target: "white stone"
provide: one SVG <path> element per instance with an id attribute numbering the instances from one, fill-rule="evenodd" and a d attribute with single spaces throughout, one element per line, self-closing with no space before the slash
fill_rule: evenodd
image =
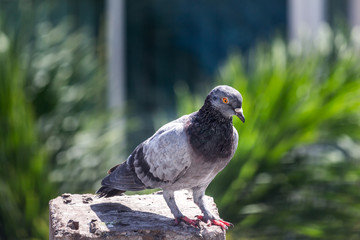
<path id="1" fill-rule="evenodd" d="M 221 240 L 225 239 L 225 233 L 217 226 L 208 226 L 204 223 L 200 222 L 200 229 L 196 229 L 190 226 L 183 224 L 174 226 L 174 219 L 160 192 L 147 195 L 129 195 L 117 196 L 109 198 L 99 198 L 95 195 L 89 194 L 64 194 L 50 201 L 49 205 L 50 209 L 50 240 L 69 239 L 105 239 L 109 240 L 118 239 L 164 239 L 168 240 L 185 239 L 212 239 Z M 194 218 L 201 213 L 199 209 L 193 202 L 191 194 L 186 191 L 179 191 L 175 193 L 175 197 L 177 204 L 184 215 L 190 218 Z M 207 205 L 214 214 L 218 217 L 218 212 L 212 197 L 205 196 L 205 201 Z M 68 222 L 79 222 L 78 229 L 71 228 Z"/>

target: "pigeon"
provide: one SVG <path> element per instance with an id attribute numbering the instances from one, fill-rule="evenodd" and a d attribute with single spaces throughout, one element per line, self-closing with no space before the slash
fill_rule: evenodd
<path id="1" fill-rule="evenodd" d="M 162 188 L 163 196 L 175 219 L 176 224 L 183 222 L 194 227 L 199 228 L 199 221 L 203 221 L 210 225 L 216 225 L 226 230 L 232 224 L 221 219 L 216 219 L 206 206 L 203 199 L 207 187 L 217 174 L 229 163 L 237 148 L 238 142 L 238 133 L 232 123 L 232 116 L 236 116 L 245 124 L 245 119 L 242 107 L 242 95 L 234 88 L 224 85 L 220 85 L 211 90 L 199 111 L 181 117 L 164 125 L 149 138 L 137 146 L 126 161 L 113 167 L 108 171 L 108 175 L 102 180 L 100 189 L 96 192 L 99 197 L 110 197 L 116 195 L 120 195 L 126 191 L 138 191 L 146 189 Z M 174 196 L 174 191 L 185 189 L 192 190 L 194 203 L 201 209 L 203 216 L 196 216 L 197 219 L 191 219 L 183 215 L 176 204 Z"/>

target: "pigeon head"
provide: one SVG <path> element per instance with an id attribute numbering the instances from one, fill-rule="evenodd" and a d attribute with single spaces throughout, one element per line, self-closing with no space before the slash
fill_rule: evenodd
<path id="1" fill-rule="evenodd" d="M 224 117 L 229 118 L 235 115 L 243 122 L 245 122 L 245 118 L 243 113 L 242 104 L 242 95 L 235 89 L 229 86 L 224 85 L 220 85 L 220 86 L 215 87 L 209 94 L 207 99 L 213 107 L 221 113 Z"/>

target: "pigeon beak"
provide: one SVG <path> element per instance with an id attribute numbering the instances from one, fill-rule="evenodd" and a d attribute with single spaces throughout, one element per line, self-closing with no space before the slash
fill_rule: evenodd
<path id="1" fill-rule="evenodd" d="M 245 123 L 245 118 L 243 113 L 243 109 L 241 108 L 237 108 L 233 110 L 235 111 L 237 118 L 238 116 L 240 120 L 244 123 Z"/>

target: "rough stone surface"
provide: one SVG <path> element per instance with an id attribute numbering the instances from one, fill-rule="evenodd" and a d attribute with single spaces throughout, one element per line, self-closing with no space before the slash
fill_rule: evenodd
<path id="1" fill-rule="evenodd" d="M 200 229 L 196 229 L 190 226 L 183 224 L 175 226 L 173 217 L 160 192 L 148 195 L 126 195 L 109 198 L 98 198 L 94 195 L 90 194 L 64 194 L 50 201 L 49 205 L 50 209 L 50 240 L 67 239 L 104 239 L 111 240 L 116 239 L 147 240 L 164 239 L 169 240 L 212 239 L 220 240 L 225 239 L 225 233 L 217 226 L 208 226 L 204 223 L 200 222 Z M 193 202 L 192 195 L 186 191 L 180 191 L 175 193 L 175 197 L 178 205 L 183 214 L 191 218 L 201 214 L 200 210 Z M 212 197 L 205 196 L 206 203 L 214 214 L 218 217 L 218 212 Z"/>

